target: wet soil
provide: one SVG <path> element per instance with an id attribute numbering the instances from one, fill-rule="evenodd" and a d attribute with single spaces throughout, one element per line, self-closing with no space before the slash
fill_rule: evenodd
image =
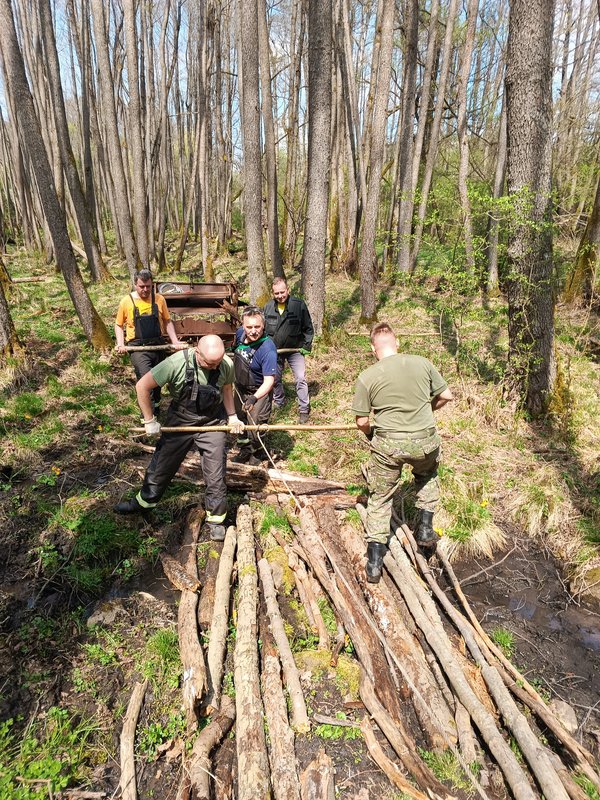
<path id="1" fill-rule="evenodd" d="M 554 558 L 532 541 L 515 538 L 505 553 L 497 554 L 494 564 L 473 562 L 456 564 L 455 569 L 463 590 L 483 627 L 492 636 L 501 629 L 511 632 L 514 642 L 512 660 L 524 675 L 541 693 L 568 702 L 575 711 L 579 727 L 577 735 L 588 737 L 588 745 L 600 755 L 595 737 L 589 738 L 590 732 L 600 727 L 600 615 L 596 609 L 578 602 L 569 592 L 562 567 Z"/>

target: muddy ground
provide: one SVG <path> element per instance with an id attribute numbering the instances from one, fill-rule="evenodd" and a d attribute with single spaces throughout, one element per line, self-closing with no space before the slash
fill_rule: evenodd
<path id="1" fill-rule="evenodd" d="M 193 503 L 196 489 L 170 514 L 125 523 L 149 548 L 138 548 L 127 567 L 110 576 L 100 599 L 65 581 L 64 568 L 53 571 L 44 560 L 52 547 L 67 554 L 69 545 L 47 526 L 39 493 L 62 491 L 66 497 L 75 485 L 85 488 L 109 487 L 103 501 L 88 511 L 105 516 L 124 490 L 137 484 L 145 456 L 124 451 L 107 436 L 96 435 L 80 467 L 75 464 L 54 486 L 5 474 L 0 507 L 3 522 L 0 540 L 0 721 L 13 717 L 18 732 L 45 719 L 53 706 L 65 707 L 75 719 L 93 719 L 95 728 L 84 770 L 71 783 L 112 797 L 119 787 L 118 749 L 121 720 L 135 680 L 145 675 L 151 679 L 138 728 L 138 773 L 141 798 L 174 798 L 179 781 L 183 735 L 178 666 L 153 650 L 159 631 L 175 632 L 178 594 L 165 579 L 157 556 L 161 550 L 177 554 L 186 511 Z M 510 546 L 491 561 L 460 562 L 454 566 L 476 613 L 488 632 L 509 631 L 513 638 L 511 659 L 543 694 L 570 703 L 577 717 L 577 737 L 600 756 L 600 617 L 597 609 L 578 605 L 570 595 L 560 565 L 539 547 L 512 534 Z M 398 798 L 398 794 L 370 758 L 357 728 L 324 724 L 296 740 L 298 763 L 303 770 L 323 746 L 335 762 L 337 795 L 346 798 Z M 310 633 L 290 605 L 287 610 L 310 713 L 359 723 L 362 713 L 352 677 L 352 645 L 341 659 L 348 667 L 346 674 L 302 654 L 310 650 Z M 200 544 L 200 567 L 204 571 L 222 546 L 205 541 Z M 216 760 L 227 770 L 233 747 L 227 742 Z M 240 495 L 232 495 L 230 514 L 232 522 Z M 34 491 L 39 503 L 30 502 Z M 225 672 L 231 673 L 231 656 Z"/>

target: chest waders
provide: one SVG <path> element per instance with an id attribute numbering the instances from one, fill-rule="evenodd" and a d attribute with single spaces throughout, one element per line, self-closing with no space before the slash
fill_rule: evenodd
<path id="1" fill-rule="evenodd" d="M 126 344 L 136 346 L 161 344 L 165 342 L 161 329 L 158 307 L 155 301 L 154 289 L 152 289 L 152 308 L 151 313 L 141 315 L 132 294 L 130 294 L 133 307 L 133 319 L 135 334 L 135 338 L 128 341 Z M 145 352 L 130 352 L 130 357 L 136 376 L 138 380 L 166 357 L 169 353 L 158 351 L 149 351 Z M 152 390 L 152 397 L 155 415 L 157 413 L 162 390 L 158 387 Z"/>
<path id="2" fill-rule="evenodd" d="M 219 524 L 224 521 L 227 512 L 225 474 L 226 452 L 226 431 L 206 432 L 162 433 L 145 475 L 143 486 L 136 499 L 141 507 L 146 509 L 155 507 L 193 444 L 200 453 L 203 476 L 206 488 L 204 501 L 207 522 Z M 198 383 L 195 355 L 191 363 L 187 349 L 184 353 L 186 363 L 185 384 L 178 399 L 172 401 L 167 414 L 166 426 L 172 427 L 217 425 L 225 419 L 225 413 L 218 385 L 221 368 L 205 372 L 207 376 L 207 384 Z"/>
<path id="3" fill-rule="evenodd" d="M 268 336 L 264 336 L 250 345 L 239 343 L 234 352 L 235 388 L 234 399 L 237 416 L 244 422 L 250 424 L 262 424 L 268 422 L 271 410 L 271 393 L 259 399 L 248 414 L 242 408 L 243 403 L 249 396 L 253 395 L 262 382 L 256 383 L 256 378 L 251 369 L 253 360 L 261 345 L 267 340 Z M 245 431 L 237 440 L 240 450 L 234 461 L 238 463 L 247 463 L 257 457 L 262 458 L 264 453 L 257 431 Z"/>

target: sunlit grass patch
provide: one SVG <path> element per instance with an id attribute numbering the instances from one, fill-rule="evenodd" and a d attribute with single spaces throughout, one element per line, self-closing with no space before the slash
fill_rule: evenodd
<path id="1" fill-rule="evenodd" d="M 0 797 L 15 800 L 43 800 L 85 780 L 87 765 L 91 756 L 90 741 L 97 730 L 97 724 L 91 720 L 74 720 L 65 709 L 53 707 L 44 715 L 39 715 L 34 723 L 21 734 L 15 732 L 13 719 L 0 723 Z"/>
<path id="2" fill-rule="evenodd" d="M 138 667 L 145 678 L 149 679 L 155 688 L 166 687 L 173 689 L 178 687 L 181 674 L 181 663 L 177 631 L 169 627 L 158 630 L 148 638 L 144 652 L 138 655 Z"/>
<path id="3" fill-rule="evenodd" d="M 506 539 L 505 534 L 494 522 L 484 487 L 481 482 L 466 482 L 457 476 L 453 470 L 447 468 L 440 472 L 442 479 L 442 504 L 448 518 L 447 529 L 438 532 L 445 533 L 454 545 L 451 551 L 452 557 L 468 557 L 479 554 L 491 557 L 495 550 L 501 549 L 505 545 Z"/>
<path id="4" fill-rule="evenodd" d="M 533 537 L 539 537 L 549 532 L 555 532 L 567 524 L 572 512 L 568 488 L 564 481 L 554 468 L 547 465 L 541 465 L 532 470 L 525 481 L 521 475 L 518 480 L 514 480 L 514 487 L 507 501 L 507 511 L 516 523 L 527 530 L 528 534 Z"/>

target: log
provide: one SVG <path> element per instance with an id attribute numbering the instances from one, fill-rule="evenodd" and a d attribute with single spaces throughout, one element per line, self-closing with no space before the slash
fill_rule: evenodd
<path id="1" fill-rule="evenodd" d="M 433 578 L 427 562 L 415 546 L 414 550 L 420 570 L 437 600 L 463 638 L 471 655 L 478 667 L 491 695 L 507 725 L 513 734 L 530 768 L 547 800 L 568 800 L 568 796 L 554 768 L 547 751 L 540 742 L 514 701 L 496 668 L 487 661 L 476 640 L 474 631 L 469 623 L 452 604 Z M 405 535 L 412 537 L 410 530 L 403 525 Z"/>
<path id="2" fill-rule="evenodd" d="M 206 563 L 203 575 L 203 587 L 200 594 L 197 618 L 201 631 L 207 631 L 210 627 L 213 615 L 216 586 L 216 582 L 220 561 L 220 555 L 219 551 L 222 547 L 221 543 L 213 542 L 208 550 L 206 554 Z"/>
<path id="3" fill-rule="evenodd" d="M 186 589 L 195 593 L 200 586 L 200 582 L 197 577 L 195 578 L 187 572 L 175 558 L 167 554 L 163 553 L 160 558 L 164 573 L 173 586 L 180 590 Z"/>
<path id="4" fill-rule="evenodd" d="M 294 745 L 294 734 L 288 722 L 287 709 L 280 672 L 280 662 L 271 634 L 267 631 L 266 619 L 265 624 L 261 624 L 261 629 L 263 664 L 261 677 L 262 693 L 269 736 L 269 751 L 271 770 L 271 780 L 275 800 L 300 800 L 300 785 L 297 773 Z"/>
<path id="5" fill-rule="evenodd" d="M 353 526 L 347 525 L 342 528 L 341 538 L 351 560 L 354 570 L 372 613 L 385 637 L 387 646 L 395 655 L 395 662 L 411 691 L 411 698 L 417 717 L 430 744 L 435 749 L 446 749 L 448 742 L 456 742 L 456 732 L 453 717 L 438 687 L 420 647 L 406 627 L 392 593 L 389 578 L 385 574 L 378 584 L 371 584 L 366 581 L 365 565 L 366 561 L 364 541 Z"/>
<path id="6" fill-rule="evenodd" d="M 199 637 L 196 617 L 198 602 L 198 594 L 187 589 L 182 589 L 178 611 L 178 626 L 180 649 L 183 671 L 182 692 L 188 730 L 192 732 L 197 726 L 196 710 L 207 687 L 206 669 L 202 647 Z M 205 511 L 196 508 L 188 516 L 185 528 L 182 548 L 185 559 L 185 569 L 193 578 L 198 576 L 196 547 Z"/>
<path id="7" fill-rule="evenodd" d="M 226 649 L 229 618 L 231 579 L 237 539 L 235 527 L 230 526 L 227 531 L 221 554 L 215 588 L 215 595 L 207 656 L 209 688 L 209 694 L 207 698 L 207 714 L 210 714 L 219 707 L 221 695 L 221 687 Z"/>
<path id="8" fill-rule="evenodd" d="M 218 749 L 214 759 L 214 773 L 216 778 L 214 792 L 215 800 L 234 800 L 235 797 L 234 786 L 237 774 L 236 752 L 235 741 L 229 737 Z"/>
<path id="9" fill-rule="evenodd" d="M 535 795 L 522 768 L 498 729 L 495 720 L 478 698 L 467 680 L 455 658 L 452 647 L 441 625 L 434 626 L 423 609 L 421 602 L 429 600 L 425 591 L 419 583 L 405 553 L 397 539 L 393 537 L 390 543 L 390 549 L 385 557 L 385 565 L 392 576 L 418 626 L 423 632 L 429 645 L 438 658 L 451 685 L 460 702 L 465 706 L 487 745 L 503 772 L 516 800 L 534 800 Z"/>
<path id="10" fill-rule="evenodd" d="M 307 616 L 312 622 L 314 631 L 318 637 L 318 649 L 329 649 L 329 633 L 326 626 L 304 564 L 300 561 L 296 553 L 290 551 L 288 555 L 288 561 L 290 566 L 294 572 L 296 577 L 296 586 L 302 602 L 307 612 Z"/>
<path id="11" fill-rule="evenodd" d="M 293 729 L 299 733 L 306 733 L 311 729 L 298 671 L 285 631 L 278 604 L 270 566 L 267 560 L 263 558 L 257 563 L 263 588 L 263 593 L 269 618 L 271 632 L 277 647 L 283 670 L 284 678 L 291 704 L 292 724 Z"/>
<path id="12" fill-rule="evenodd" d="M 238 800 L 260 800 L 270 798 L 269 769 L 263 721 L 263 706 L 261 698 L 258 663 L 257 630 L 258 588 L 251 510 L 248 505 L 240 505 L 237 515 L 238 550 L 238 591 L 237 632 L 234 656 L 234 682 L 236 693 L 236 741 L 238 768 Z"/>
<path id="13" fill-rule="evenodd" d="M 339 528 L 334 511 L 321 504 L 301 510 L 300 515 L 301 528 L 299 532 L 299 538 L 312 568 L 322 586 L 329 595 L 342 621 L 352 640 L 359 659 L 377 688 L 378 695 L 396 722 L 402 715 L 397 691 L 391 676 L 382 644 L 377 635 L 374 623 L 346 554 L 339 546 L 340 537 Z M 335 579 L 328 573 L 327 560 L 331 563 L 335 573 Z M 319 525 L 316 514 L 324 524 Z"/>
<path id="14" fill-rule="evenodd" d="M 211 764 L 210 759 L 210 752 L 225 736 L 231 727 L 235 718 L 235 701 L 227 696 L 222 699 L 220 708 L 209 724 L 199 734 L 194 744 L 189 762 L 189 773 L 191 788 L 192 800 L 210 800 L 210 781 L 216 777 L 210 773 Z"/>
<path id="15" fill-rule="evenodd" d="M 38 276 L 31 276 L 27 277 L 20 277 L 11 279 L 11 283 L 15 284 L 37 282 L 44 282 L 48 280 L 48 277 Z"/>
<path id="16" fill-rule="evenodd" d="M 302 800 L 335 800 L 334 769 L 332 759 L 326 754 L 325 750 L 321 748 L 317 756 L 308 766 L 301 776 L 301 794 Z"/>
<path id="17" fill-rule="evenodd" d="M 377 741 L 371 724 L 366 716 L 364 716 L 360 726 L 368 749 L 371 756 L 377 765 L 386 775 L 391 782 L 402 792 L 415 800 L 431 800 L 430 796 L 421 792 L 412 785 L 403 775 L 397 765 L 390 760 L 385 754 Z"/>
<path id="18" fill-rule="evenodd" d="M 130 699 L 124 719 L 120 740 L 120 752 L 121 770 L 120 789 L 123 800 L 137 800 L 137 792 L 134 749 L 136 727 L 147 687 L 148 681 L 146 680 L 142 683 L 136 682 Z"/>
<path id="19" fill-rule="evenodd" d="M 415 742 L 402 725 L 392 720 L 390 716 L 377 698 L 374 687 L 365 670 L 361 667 L 360 690 L 360 696 L 368 712 L 372 716 L 405 767 L 421 787 L 426 788 L 436 796 L 444 798 L 449 796 L 447 789 L 435 776 L 432 772 L 416 755 L 417 747 Z"/>

